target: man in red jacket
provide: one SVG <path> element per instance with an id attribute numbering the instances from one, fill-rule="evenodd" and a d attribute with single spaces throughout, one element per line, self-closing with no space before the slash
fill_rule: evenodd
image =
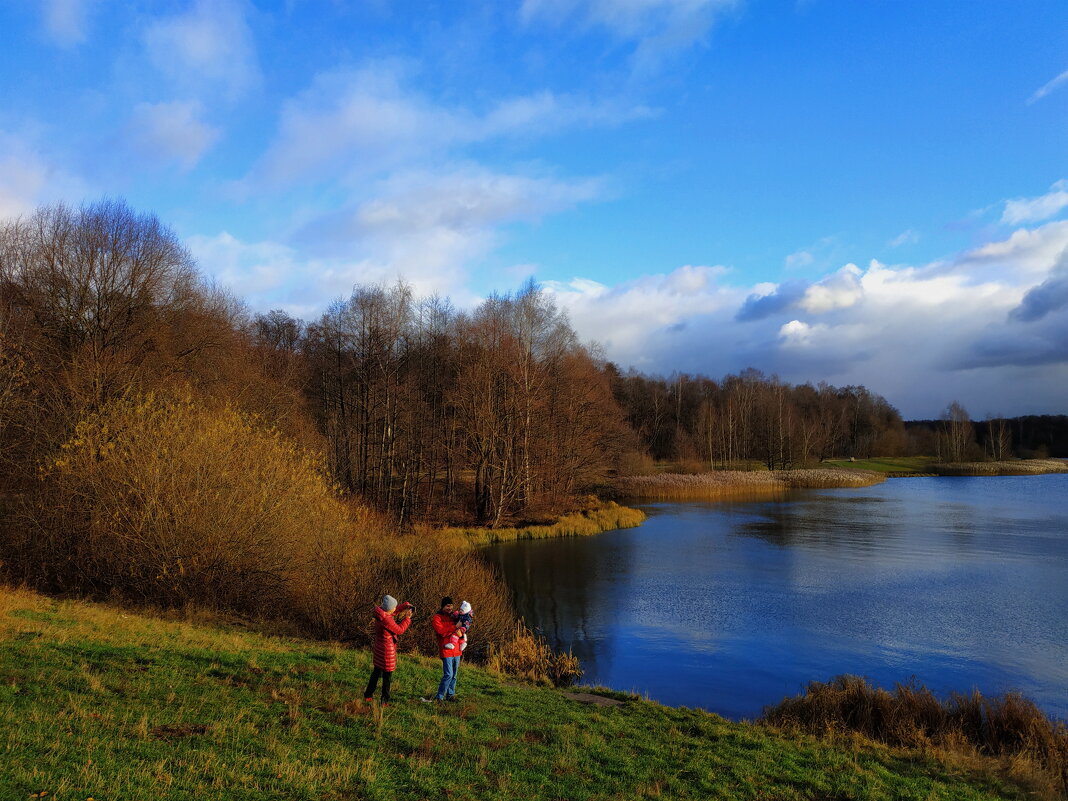
<path id="1" fill-rule="evenodd" d="M 392 674 L 396 667 L 397 645 L 397 638 L 407 630 L 410 624 L 412 605 L 406 602 L 398 606 L 397 600 L 389 595 L 383 597 L 381 606 L 374 609 L 375 619 L 375 630 L 373 642 L 373 670 L 364 695 L 365 701 L 371 702 L 380 677 L 382 681 L 381 701 L 383 706 L 388 705 L 390 698 L 390 687 Z"/>
<path id="2" fill-rule="evenodd" d="M 455 701 L 457 677 L 461 656 L 457 654 L 455 649 L 447 650 L 445 644 L 449 637 L 455 633 L 459 633 L 456 621 L 453 616 L 453 599 L 447 596 L 442 598 L 440 610 L 433 616 L 431 623 L 436 636 L 440 655 L 443 665 L 443 675 L 437 693 L 433 699 L 422 698 L 423 702 L 440 701 Z"/>

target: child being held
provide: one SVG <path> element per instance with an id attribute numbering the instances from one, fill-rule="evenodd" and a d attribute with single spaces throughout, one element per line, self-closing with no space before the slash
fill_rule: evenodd
<path id="1" fill-rule="evenodd" d="M 472 606 L 468 601 L 462 601 L 458 612 L 453 613 L 453 620 L 456 625 L 456 630 L 445 640 L 444 649 L 452 652 L 458 656 L 467 646 L 467 633 L 473 621 Z"/>

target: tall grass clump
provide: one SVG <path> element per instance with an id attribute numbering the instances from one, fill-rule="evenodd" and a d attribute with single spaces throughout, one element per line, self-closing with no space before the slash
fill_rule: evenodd
<path id="1" fill-rule="evenodd" d="M 580 661 L 570 652 L 554 652 L 543 639 L 532 632 L 521 621 L 516 624 L 511 639 L 502 645 L 491 650 L 487 665 L 490 670 L 527 679 L 535 683 L 560 687 L 573 685 L 582 675 Z"/>
<path id="2" fill-rule="evenodd" d="M 914 683 L 898 684 L 893 692 L 871 686 L 864 678 L 842 675 L 827 683 L 810 682 L 805 693 L 765 709 L 761 723 L 815 734 L 856 733 L 868 739 L 898 747 L 935 749 L 960 755 L 994 759 L 1013 776 L 1036 785 L 1052 797 L 1068 797 L 1068 728 L 1063 721 L 1052 721 L 1034 703 L 1015 692 L 988 698 L 975 691 L 969 694 L 954 693 L 947 699 L 938 699 L 927 687 Z"/>
<path id="3" fill-rule="evenodd" d="M 717 471 L 693 474 L 672 473 L 649 476 L 631 476 L 618 479 L 617 485 L 621 493 L 629 497 L 663 500 L 723 500 L 784 497 L 791 489 L 810 488 L 859 488 L 883 482 L 886 477 L 877 473 L 836 468 L 781 471 Z"/>

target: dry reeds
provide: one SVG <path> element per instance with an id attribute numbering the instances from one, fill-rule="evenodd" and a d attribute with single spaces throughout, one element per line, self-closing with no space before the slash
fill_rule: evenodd
<path id="1" fill-rule="evenodd" d="M 757 499 L 783 497 L 792 489 L 811 488 L 858 488 L 880 483 L 886 479 L 882 474 L 871 471 L 850 470 L 842 468 L 822 468 L 785 471 L 718 471 L 695 474 L 663 474 L 652 476 L 631 476 L 618 479 L 617 484 L 622 494 L 630 497 L 663 500 L 712 500 Z"/>
<path id="2" fill-rule="evenodd" d="M 969 694 L 955 693 L 945 700 L 938 699 L 927 687 L 915 683 L 899 684 L 893 692 L 871 686 L 861 677 L 842 675 L 827 683 L 811 682 L 805 693 L 765 709 L 761 723 L 818 734 L 853 733 L 894 747 L 929 748 L 964 756 L 974 755 L 995 760 L 1012 775 L 1044 786 L 1048 792 L 1068 798 L 1068 729 L 1064 722 L 1050 720 L 1033 702 L 1016 693 L 984 698 L 977 690 Z"/>
<path id="3" fill-rule="evenodd" d="M 551 684 L 555 686 L 570 686 L 582 676 L 580 661 L 569 651 L 565 653 L 554 652 L 543 639 L 532 633 L 521 620 L 516 625 L 512 639 L 491 651 L 487 665 L 493 671 L 523 678 L 539 684 Z"/>
<path id="4" fill-rule="evenodd" d="M 932 465 L 931 469 L 938 475 L 945 476 L 995 476 L 1036 475 L 1068 472 L 1068 462 L 1057 459 L 1015 459 L 1001 461 L 979 462 L 942 463 Z"/>
<path id="5" fill-rule="evenodd" d="M 645 521 L 646 515 L 639 510 L 622 506 L 612 501 L 608 501 L 588 509 L 561 517 L 555 523 L 511 528 L 471 528 L 451 527 L 442 530 L 442 535 L 446 540 L 459 547 L 475 547 L 497 543 L 527 539 L 541 539 L 592 535 L 616 529 L 635 527 Z"/>

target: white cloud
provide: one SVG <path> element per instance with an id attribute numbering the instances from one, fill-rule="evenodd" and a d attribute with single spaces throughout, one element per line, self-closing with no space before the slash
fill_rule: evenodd
<path id="1" fill-rule="evenodd" d="M 62 200 L 78 202 L 86 195 L 86 186 L 81 180 L 56 164 L 25 137 L 0 131 L 0 220 L 30 213 L 39 205 Z"/>
<path id="2" fill-rule="evenodd" d="M 145 32 L 144 40 L 150 60 L 165 75 L 183 89 L 201 91 L 216 91 L 226 96 L 236 97 L 262 81 L 252 33 L 245 16 L 245 5 L 239 0 L 197 0 L 188 12 L 152 22 Z"/>
<path id="3" fill-rule="evenodd" d="M 669 371 L 673 364 L 657 361 L 658 349 L 648 347 L 654 339 L 679 339 L 690 320 L 728 311 L 740 301 L 741 295 L 738 290 L 720 285 L 720 279 L 729 271 L 723 266 L 696 266 L 686 265 L 670 273 L 647 276 L 612 287 L 588 279 L 576 278 L 566 283 L 549 281 L 542 284 L 568 312 L 577 331 L 584 338 L 604 345 L 610 357 L 624 365 Z"/>
<path id="4" fill-rule="evenodd" d="M 1012 225 L 1039 222 L 1052 218 L 1068 205 L 1068 180 L 1062 179 L 1053 184 L 1049 192 L 1036 198 L 1023 198 L 1006 201 L 1001 223 Z"/>
<path id="5" fill-rule="evenodd" d="M 60 46 L 69 47 L 79 44 L 86 39 L 86 30 L 88 19 L 88 7 L 90 0 L 44 0 L 43 5 L 45 27 L 50 37 Z"/>
<path id="6" fill-rule="evenodd" d="M 519 15 L 525 23 L 544 22 L 557 26 L 577 24 L 583 27 L 597 27 L 605 29 L 618 38 L 636 41 L 638 45 L 637 56 L 639 63 L 650 64 L 667 52 L 683 49 L 703 40 L 718 16 L 739 5 L 740 0 L 523 0 Z"/>
<path id="7" fill-rule="evenodd" d="M 1028 105 L 1032 104 L 1043 98 L 1064 84 L 1068 83 L 1068 70 L 1066 70 L 1035 91 L 1027 101 Z"/>
<path id="8" fill-rule="evenodd" d="M 811 265 L 815 262 L 815 258 L 811 252 L 806 250 L 800 250 L 788 255 L 784 261 L 784 266 L 789 270 L 800 269 Z"/>
<path id="9" fill-rule="evenodd" d="M 910 244 L 914 244 L 920 241 L 920 234 L 912 229 L 907 229 L 892 239 L 887 243 L 888 247 L 895 248 Z"/>
<path id="10" fill-rule="evenodd" d="M 647 107 L 608 102 L 594 103 L 578 98 L 546 92 L 503 100 L 481 113 L 467 108 L 442 105 L 404 86 L 405 71 L 398 63 L 377 63 L 355 70 L 342 70 L 319 74 L 309 88 L 284 104 L 278 134 L 255 173 L 273 184 L 285 184 L 300 180 L 384 172 L 415 161 L 426 161 L 458 148 L 505 137 L 524 138 L 544 135 L 567 128 L 613 125 L 656 113 Z"/>
<path id="11" fill-rule="evenodd" d="M 196 165 L 207 150 L 213 146 L 220 136 L 220 129 L 208 125 L 201 118 L 204 107 L 197 101 L 175 101 L 154 104 L 142 103 L 135 108 L 129 124 L 129 133 L 136 147 L 146 155 L 155 160 L 179 163 L 186 171 Z"/>
<path id="12" fill-rule="evenodd" d="M 390 282 L 403 277 L 420 295 L 447 294 L 462 306 L 476 299 L 468 287 L 472 271 L 500 242 L 506 226 L 536 220 L 598 198 L 601 184 L 595 180 L 563 181 L 547 177 L 497 173 L 472 165 L 455 165 L 440 173 L 414 171 L 398 174 L 377 184 L 373 195 L 342 210 L 316 217 L 303 225 L 288 245 L 272 242 L 244 244 L 227 235 L 191 240 L 191 248 L 209 271 L 258 308 L 296 304 L 300 309 L 320 308 L 333 297 L 348 295 L 356 283 Z M 530 275 L 530 265 L 518 265 L 512 272 Z"/>
<path id="13" fill-rule="evenodd" d="M 1013 232 L 1008 238 L 988 243 L 947 260 L 936 262 L 925 268 L 933 272 L 952 271 L 965 272 L 976 278 L 981 277 L 995 278 L 1007 274 L 1038 276 L 1048 271 L 1051 264 L 1055 263 L 1068 242 L 1068 221 L 1054 221 L 1032 229 L 1022 228 Z"/>
<path id="14" fill-rule="evenodd" d="M 863 288 L 861 282 L 862 272 L 855 264 L 847 264 L 836 273 L 809 287 L 798 303 L 800 308 L 813 314 L 822 314 L 833 310 L 849 308 L 859 302 L 863 296 Z"/>

